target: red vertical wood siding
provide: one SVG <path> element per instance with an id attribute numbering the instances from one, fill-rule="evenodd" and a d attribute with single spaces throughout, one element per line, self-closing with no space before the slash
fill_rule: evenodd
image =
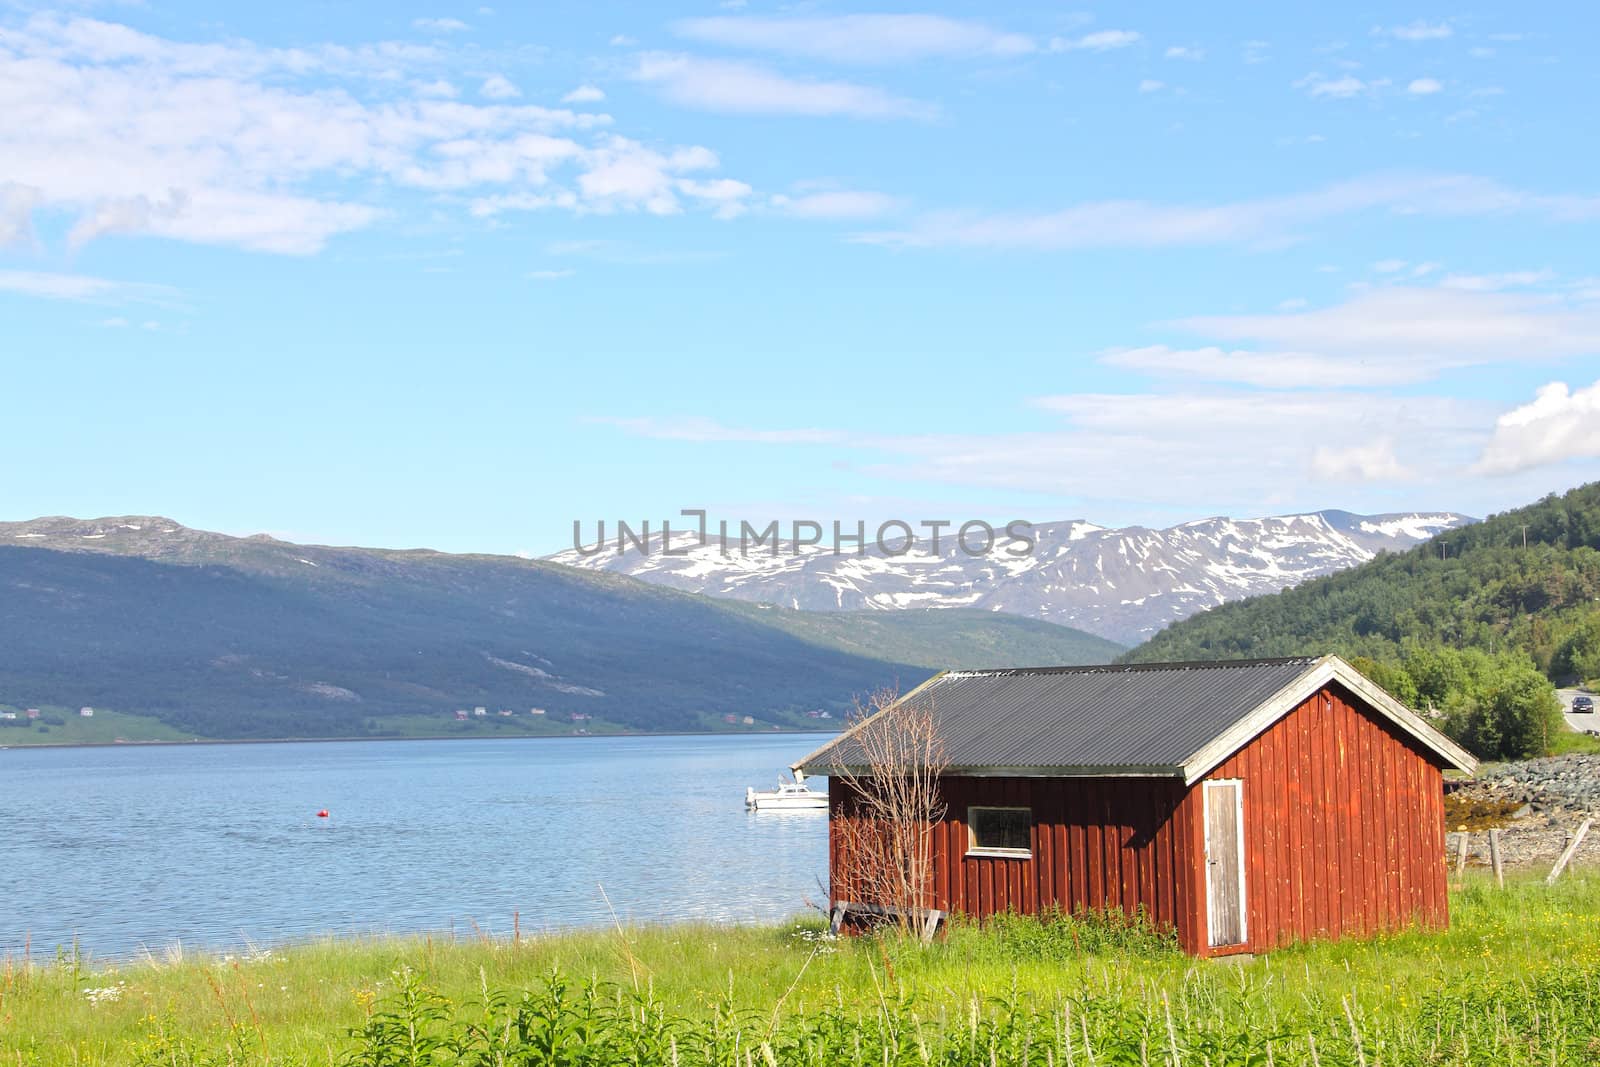
<path id="1" fill-rule="evenodd" d="M 1206 868 L 1202 787 L 1167 778 L 1027 778 L 947 776 L 941 784 L 947 814 L 932 830 L 933 907 L 980 917 L 1007 911 L 1033 915 L 1049 909 L 1143 911 L 1154 923 L 1175 929 L 1185 950 L 1198 955 L 1267 950 L 1295 940 L 1368 934 L 1410 925 L 1442 926 L 1448 923 L 1441 774 L 1435 758 L 1335 683 L 1308 698 L 1207 775 L 1207 779 L 1241 779 L 1243 783 L 1247 945 L 1214 950 L 1207 947 Z M 968 856 L 968 806 L 1028 807 L 1033 814 L 1031 859 Z M 838 779 L 830 780 L 830 865 L 835 899 L 856 899 L 841 882 L 840 829 L 853 815 L 852 799 Z"/>
<path id="2" fill-rule="evenodd" d="M 1248 944 L 1228 951 L 1265 951 L 1293 940 L 1370 934 L 1409 925 L 1442 926 L 1449 920 L 1443 851 L 1442 773 L 1432 757 L 1338 685 L 1330 685 L 1304 702 L 1206 776 L 1210 779 L 1242 779 L 1244 788 Z M 1203 890 L 1194 931 L 1179 930 L 1189 951 L 1207 955 Z M 1205 869 L 1203 835 L 1192 858 L 1193 867 Z"/>

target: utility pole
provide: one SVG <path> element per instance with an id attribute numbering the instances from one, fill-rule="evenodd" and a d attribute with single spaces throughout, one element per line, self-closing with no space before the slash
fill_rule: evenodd
<path id="1" fill-rule="evenodd" d="M 1527 536 L 1528 524 L 1521 524 L 1522 538 L 1522 546 L 1525 551 L 1527 545 Z"/>

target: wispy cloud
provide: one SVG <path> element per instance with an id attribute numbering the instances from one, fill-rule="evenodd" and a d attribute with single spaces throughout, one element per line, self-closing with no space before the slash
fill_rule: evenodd
<path id="1" fill-rule="evenodd" d="M 1248 243 L 1289 239 L 1300 228 L 1324 219 L 1380 210 L 1402 215 L 1457 216 L 1527 214 L 1562 221 L 1600 219 L 1600 197 L 1536 194 L 1510 189 L 1490 180 L 1473 176 L 1400 174 L 1354 179 L 1305 193 L 1211 205 L 1182 205 L 1133 200 L 1093 201 L 1045 214 L 939 214 L 922 217 L 906 229 L 863 233 L 855 240 L 899 247 L 1003 247 L 1047 250 L 1104 247 L 1146 247 Z"/>
<path id="2" fill-rule="evenodd" d="M 412 24 L 414 28 L 425 32 L 437 34 L 452 34 L 466 31 L 470 28 L 468 24 L 458 19 L 445 17 L 446 18 L 418 18 L 413 20 Z"/>
<path id="3" fill-rule="evenodd" d="M 1442 83 L 1436 79 L 1425 77 L 1412 80 L 1407 87 L 1407 91 L 1413 95 L 1431 95 L 1440 92 L 1444 87 Z"/>
<path id="4" fill-rule="evenodd" d="M 1487 292 L 1515 288 L 1524 288 L 1545 284 L 1554 280 L 1555 273 L 1548 269 L 1524 271 L 1516 271 L 1487 274 L 1450 274 L 1440 280 L 1439 285 L 1444 288 L 1475 292 Z"/>
<path id="5" fill-rule="evenodd" d="M 1226 341 L 1255 341 L 1274 352 L 1315 352 L 1337 359 L 1368 381 L 1424 380 L 1450 368 L 1509 361 L 1545 362 L 1600 353 L 1600 312 L 1540 295 L 1461 291 L 1449 288 L 1394 287 L 1372 290 L 1340 305 L 1288 314 L 1195 316 L 1171 324 L 1189 332 Z"/>
<path id="6" fill-rule="evenodd" d="M 1396 397 L 1377 392 L 1181 391 L 1156 393 L 1071 393 L 1034 397 L 1027 406 L 1057 424 L 1037 429 L 983 434 L 934 431 L 906 434 L 840 431 L 822 427 L 771 429 L 729 425 L 706 417 L 596 419 L 628 433 L 658 439 L 710 446 L 746 444 L 776 447 L 845 446 L 861 457 L 858 470 L 889 479 L 1098 499 L 1107 496 L 1105 470 L 1117 471 L 1115 495 L 1123 501 L 1168 502 L 1174 485 L 1204 484 L 1209 507 L 1255 507 L 1264 496 L 1297 497 L 1307 484 L 1405 482 L 1469 464 L 1492 414 L 1480 405 L 1435 397 Z"/>
<path id="7" fill-rule="evenodd" d="M 772 205 L 780 211 L 800 218 L 819 219 L 860 220 L 880 217 L 892 213 L 902 206 L 898 198 L 879 192 L 851 190 L 824 190 L 788 196 L 780 194 L 771 198 Z"/>
<path id="8" fill-rule="evenodd" d="M 936 57 L 1008 57 L 1025 55 L 1037 50 L 1034 41 L 1025 35 L 998 30 L 979 22 L 926 14 L 856 14 L 835 16 L 751 17 L 712 17 L 681 20 L 672 25 L 677 35 L 704 43 L 856 65 L 878 65 L 902 63 Z"/>
<path id="9" fill-rule="evenodd" d="M 1074 37 L 1060 36 L 1052 38 L 1049 43 L 1050 50 L 1056 52 L 1084 51 L 1103 52 L 1129 47 L 1141 41 L 1143 36 L 1136 31 L 1118 30 L 1101 30 Z"/>
<path id="10" fill-rule="evenodd" d="M 1336 77 L 1328 77 L 1318 72 L 1307 75 L 1294 83 L 1294 87 L 1302 89 L 1314 98 L 1345 99 L 1376 92 L 1391 85 L 1389 79 L 1378 79 L 1366 80 L 1347 74 Z"/>
<path id="11" fill-rule="evenodd" d="M 604 91 L 592 85 L 584 84 L 570 91 L 561 98 L 563 103 L 574 104 L 596 103 L 604 101 L 606 97 Z"/>
<path id="12" fill-rule="evenodd" d="M 1444 39 L 1453 36 L 1453 27 L 1446 21 L 1431 23 L 1421 20 L 1417 20 L 1407 24 L 1387 27 L 1377 26 L 1371 30 L 1371 35 L 1377 37 L 1385 37 L 1400 41 L 1415 42 Z"/>
<path id="13" fill-rule="evenodd" d="M 175 307 L 182 305 L 181 291 L 170 287 L 141 283 L 134 283 L 78 274 L 15 270 L 0 270 L 0 291 L 52 299 L 104 303 L 144 303 Z"/>
<path id="14" fill-rule="evenodd" d="M 43 200 L 43 195 L 40 189 L 14 182 L 0 182 L 0 247 L 15 244 L 25 244 L 34 240 L 33 213 Z"/>
<path id="15" fill-rule="evenodd" d="M 499 101 L 514 99 L 522 95 L 521 90 L 507 78 L 500 74 L 494 74 L 487 78 L 480 87 L 479 91 L 481 95 L 489 99 Z"/>
<path id="16" fill-rule="evenodd" d="M 788 77 L 769 68 L 748 62 L 713 59 L 680 54 L 650 53 L 640 57 L 634 71 L 635 79 L 655 86 L 668 99 L 684 107 L 726 113 L 824 117 L 839 116 L 861 119 L 932 119 L 938 112 L 933 105 L 892 95 L 879 88 L 848 82 Z"/>

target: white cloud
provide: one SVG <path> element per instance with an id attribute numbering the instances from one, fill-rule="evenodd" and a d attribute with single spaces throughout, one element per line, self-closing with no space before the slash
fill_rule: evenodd
<path id="1" fill-rule="evenodd" d="M 606 211 L 628 207 L 621 190 L 590 201 L 581 188 L 588 171 L 617 165 L 610 116 L 508 103 L 508 91 L 489 78 L 485 89 L 497 102 L 473 104 L 453 100 L 454 84 L 437 76 L 439 57 L 432 50 L 399 44 L 271 50 L 238 39 L 219 44 L 180 43 L 91 19 L 38 16 L 0 33 L 0 242 L 29 242 L 35 214 L 64 220 L 74 246 L 109 235 L 144 235 L 287 254 L 314 253 L 339 234 L 367 227 L 407 207 L 406 195 L 471 193 L 473 203 Z M 671 188 L 658 192 L 631 206 L 663 210 L 673 202 L 721 212 L 727 203 Z M 659 158 L 681 161 L 705 148 L 650 148 Z"/>
<path id="2" fill-rule="evenodd" d="M 854 14 L 823 17 L 716 17 L 687 19 L 673 24 L 677 35 L 706 43 L 849 64 L 868 65 L 900 63 L 934 57 L 1008 57 L 1035 52 L 1035 43 L 1027 36 L 996 30 L 982 23 L 926 14 Z"/>
<path id="3" fill-rule="evenodd" d="M 455 18 L 417 18 L 412 21 L 413 27 L 426 32 L 438 34 L 447 34 L 467 31 L 470 27 L 465 23 Z"/>
<path id="4" fill-rule="evenodd" d="M 1443 88 L 1443 83 L 1433 78 L 1424 77 L 1412 80 L 1407 87 L 1407 91 L 1413 95 L 1430 95 L 1440 92 Z"/>
<path id="5" fill-rule="evenodd" d="M 0 291 L 53 299 L 109 303 L 139 302 L 176 306 L 181 298 L 177 290 L 164 286 L 119 281 L 84 275 L 36 271 L 0 270 Z"/>
<path id="6" fill-rule="evenodd" d="M 1087 202 L 1048 214 L 994 215 L 943 213 L 924 217 L 905 230 L 861 233 L 857 241 L 900 247 L 1006 247 L 1056 250 L 1098 247 L 1146 247 L 1278 242 L 1294 237 L 1296 228 L 1321 220 L 1374 210 L 1419 217 L 1536 214 L 1559 222 L 1600 219 L 1600 197 L 1537 195 L 1507 188 L 1487 179 L 1458 175 L 1399 175 L 1353 179 L 1306 193 L 1211 205 L 1180 205 L 1131 200 Z"/>
<path id="7" fill-rule="evenodd" d="M 1319 446 L 1311 457 L 1311 475 L 1319 481 L 1356 483 L 1402 481 L 1414 478 L 1415 472 L 1407 468 L 1396 458 L 1393 439 L 1380 438 L 1368 443 L 1339 448 Z"/>
<path id="8" fill-rule="evenodd" d="M 1486 292 L 1514 288 L 1525 288 L 1550 282 L 1555 278 L 1554 272 L 1545 269 L 1536 271 L 1519 271 L 1474 275 L 1450 274 L 1439 281 L 1440 287 L 1473 292 Z"/>
<path id="9" fill-rule="evenodd" d="M 1474 421 L 1482 417 L 1473 405 L 1435 397 L 1399 397 L 1363 392 L 1285 393 L 1254 391 L 1188 392 L 1146 394 L 1072 394 L 1039 398 L 1034 406 L 1062 417 L 1062 428 L 1000 435 L 929 434 L 859 442 L 905 457 L 869 471 L 955 484 L 1072 495 L 1105 496 L 1107 472 L 1114 472 L 1116 497 L 1151 502 L 1169 501 L 1175 486 L 1202 485 L 1210 507 L 1221 509 L 1266 495 L 1296 497 L 1307 481 L 1323 481 L 1333 474 L 1348 475 L 1331 464 L 1329 459 L 1387 437 L 1407 458 L 1406 472 L 1418 476 L 1455 469 L 1472 453 Z"/>
<path id="10" fill-rule="evenodd" d="M 479 91 L 481 95 L 489 99 L 500 101 L 517 98 L 522 95 L 520 89 L 508 79 L 500 74 L 494 74 L 487 78 L 480 87 Z"/>
<path id="11" fill-rule="evenodd" d="M 731 179 L 696 179 L 680 178 L 675 183 L 677 190 L 690 197 L 714 205 L 714 213 L 718 218 L 730 219 L 744 213 L 748 206 L 747 202 L 754 190 L 746 183 Z"/>
<path id="12" fill-rule="evenodd" d="M 1139 92 L 1144 93 L 1158 92 L 1166 87 L 1166 83 L 1153 79 L 1144 79 L 1139 82 L 1138 87 Z"/>
<path id="13" fill-rule="evenodd" d="M 1224 349 L 1216 346 L 1182 349 L 1154 345 L 1111 350 L 1101 355 L 1101 363 L 1162 378 L 1234 383 L 1273 389 L 1316 388 L 1341 388 L 1409 384 L 1430 378 L 1430 369 L 1398 361 L 1358 359 L 1303 351 Z"/>
<path id="14" fill-rule="evenodd" d="M 0 246 L 31 243 L 34 238 L 32 219 L 34 210 L 39 206 L 43 198 L 40 190 L 13 182 L 0 182 Z"/>
<path id="15" fill-rule="evenodd" d="M 573 104 L 594 103 L 603 101 L 607 98 L 604 91 L 594 86 L 585 84 L 573 89 L 561 98 L 563 103 Z"/>
<path id="16" fill-rule="evenodd" d="M 1173 390 L 1150 393 L 1073 393 L 1033 398 L 1028 406 L 1056 421 L 1036 429 L 988 434 L 934 431 L 904 434 L 840 431 L 825 427 L 769 428 L 729 425 L 704 417 L 595 419 L 630 434 L 715 448 L 739 443 L 777 447 L 845 447 L 851 450 L 855 471 L 888 479 L 1053 495 L 1124 508 L 1133 501 L 1162 509 L 1206 507 L 1217 511 L 1326 507 L 1327 484 L 1394 486 L 1458 477 L 1480 451 L 1494 409 L 1478 402 L 1423 395 L 1396 396 L 1374 391 Z M 1374 502 L 1396 499 L 1381 494 L 1365 498 Z"/>
<path id="17" fill-rule="evenodd" d="M 609 40 L 609 44 L 613 47 L 635 47 L 638 43 L 637 39 L 627 35 L 619 35 L 612 36 Z"/>
<path id="18" fill-rule="evenodd" d="M 1092 32 L 1075 38 L 1061 37 L 1052 38 L 1050 42 L 1050 50 L 1055 52 L 1078 51 L 1088 51 L 1101 52 L 1124 48 L 1135 44 L 1142 40 L 1142 35 L 1137 32 L 1121 30 L 1107 30 Z"/>
<path id="19" fill-rule="evenodd" d="M 1600 312 L 1533 295 L 1498 293 L 1471 293 L 1448 289 L 1395 287 L 1372 290 L 1341 305 L 1289 314 L 1201 316 L 1180 320 L 1172 325 L 1195 334 L 1227 341 L 1253 341 L 1273 350 L 1323 353 L 1368 366 L 1375 381 L 1418 380 L 1444 369 L 1518 360 L 1539 362 L 1600 353 Z"/>
<path id="20" fill-rule="evenodd" d="M 1390 83 L 1388 79 L 1375 79 L 1368 82 L 1349 74 L 1332 79 L 1319 73 L 1312 73 L 1294 83 L 1294 87 L 1303 89 L 1316 98 L 1346 99 L 1386 88 Z"/>
<path id="21" fill-rule="evenodd" d="M 1164 57 L 1168 59 L 1178 59 L 1196 61 L 1204 59 L 1206 50 L 1195 46 L 1170 46 L 1164 52 Z"/>
<path id="22" fill-rule="evenodd" d="M 1398 259 L 1387 259 L 1378 261 L 1373 264 L 1373 270 L 1379 273 L 1389 274 L 1396 273 L 1403 270 L 1408 265 L 1407 261 Z"/>
<path id="23" fill-rule="evenodd" d="M 669 100 L 686 107 L 724 113 L 807 116 L 842 116 L 865 119 L 933 118 L 937 112 L 931 105 L 891 95 L 877 88 L 846 82 L 790 78 L 757 64 L 651 52 L 640 57 L 634 72 L 635 79 L 657 86 Z"/>
<path id="24" fill-rule="evenodd" d="M 1453 36 L 1453 29 L 1448 22 L 1430 23 L 1420 20 L 1405 25 L 1388 27 L 1374 27 L 1371 32 L 1373 36 L 1385 37 L 1412 42 L 1444 39 Z"/>
<path id="25" fill-rule="evenodd" d="M 879 192 L 847 190 L 823 190 L 791 196 L 779 194 L 771 198 L 771 205 L 787 214 L 801 218 L 859 220 L 880 217 L 898 210 L 901 202 L 896 198 Z"/>
<path id="26" fill-rule="evenodd" d="M 1600 380 L 1592 385 L 1572 391 L 1565 382 L 1552 382 L 1538 389 L 1534 400 L 1500 416 L 1495 422 L 1493 432 L 1473 469 L 1475 473 L 1504 474 L 1579 458 L 1600 457 L 1600 434 L 1595 431 L 1600 422 Z"/>

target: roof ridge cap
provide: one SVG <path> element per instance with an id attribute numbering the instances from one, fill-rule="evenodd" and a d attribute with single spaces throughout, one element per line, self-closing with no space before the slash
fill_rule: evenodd
<path id="1" fill-rule="evenodd" d="M 1240 669 L 1253 667 L 1316 663 L 1327 657 L 1323 655 L 1305 655 L 1226 660 L 1205 660 L 1118 664 L 1048 665 L 1021 667 L 977 668 L 948 670 L 942 677 L 946 679 L 1081 673 L 1123 673 L 1165 671 Z"/>

